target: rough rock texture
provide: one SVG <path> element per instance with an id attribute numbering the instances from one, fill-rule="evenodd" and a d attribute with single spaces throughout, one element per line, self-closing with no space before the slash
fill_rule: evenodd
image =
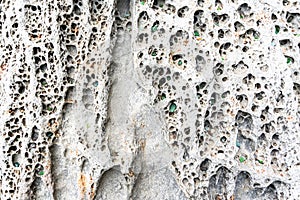
<path id="1" fill-rule="evenodd" d="M 150 200 L 218 199 L 239 200 L 255 199 L 268 200 L 300 199 L 300 13 L 300 0 L 65 0 L 0 0 L 0 103 L 1 117 L 0 190 L 1 200 L 16 199 L 61 200 L 65 199 Z"/>

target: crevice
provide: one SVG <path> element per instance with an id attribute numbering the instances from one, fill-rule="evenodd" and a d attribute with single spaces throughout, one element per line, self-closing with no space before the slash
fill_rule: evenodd
<path id="1" fill-rule="evenodd" d="M 53 187 L 53 196 L 54 200 L 59 200 L 62 195 L 61 187 L 60 189 L 59 186 L 60 185 L 63 183 L 64 178 L 60 176 L 64 175 L 63 170 L 63 164 L 61 160 L 63 160 L 62 150 L 60 146 L 56 144 L 53 144 L 49 149 L 50 156 L 51 160 L 51 176 Z"/>

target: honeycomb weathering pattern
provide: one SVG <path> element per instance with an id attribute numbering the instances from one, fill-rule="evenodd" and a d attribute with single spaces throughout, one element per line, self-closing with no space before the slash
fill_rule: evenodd
<path id="1" fill-rule="evenodd" d="M 300 155 L 299 151 L 300 135 L 300 4 L 299 0 L 126 0 L 26 0 L 20 1 L 0 0 L 0 69 L 1 119 L 0 188 L 1 199 L 38 199 L 45 200 L 78 199 L 111 200 L 134 199 L 182 200 L 186 199 L 239 200 L 253 199 L 270 200 L 300 199 Z"/>

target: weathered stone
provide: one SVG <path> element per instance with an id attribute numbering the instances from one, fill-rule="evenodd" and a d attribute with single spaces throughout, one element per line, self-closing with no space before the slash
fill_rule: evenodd
<path id="1" fill-rule="evenodd" d="M 99 199 L 115 200 L 130 199 L 182 200 L 187 199 L 235 199 L 300 199 L 300 155 L 299 151 L 300 131 L 300 36 L 300 5 L 298 0 L 256 0 L 252 1 L 230 0 L 192 0 L 188 1 L 176 0 L 26 0 L 22 1 L 2 0 L 0 6 L 0 106 L 1 112 L 0 199 L 36 199 L 40 200 Z"/>

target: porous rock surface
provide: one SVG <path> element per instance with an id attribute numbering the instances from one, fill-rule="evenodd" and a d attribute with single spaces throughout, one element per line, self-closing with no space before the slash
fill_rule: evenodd
<path id="1" fill-rule="evenodd" d="M 300 125 L 300 0 L 73 0 L 0 0 L 0 103 L 1 115 L 0 190 L 1 200 L 11 199 L 66 200 L 74 199 L 115 200 L 131 199 L 156 200 L 214 199 L 243 200 L 252 199 L 271 200 L 300 199 Z"/>

